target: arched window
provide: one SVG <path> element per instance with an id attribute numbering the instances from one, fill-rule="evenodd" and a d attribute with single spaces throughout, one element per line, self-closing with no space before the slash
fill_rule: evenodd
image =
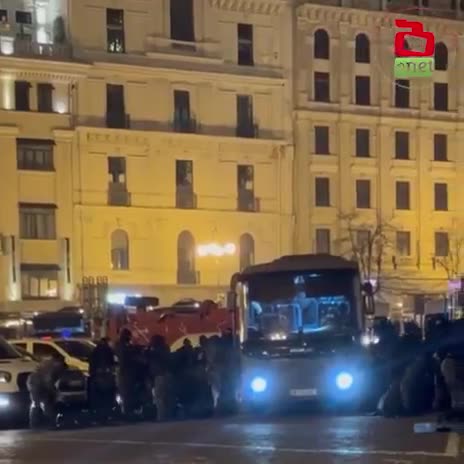
<path id="1" fill-rule="evenodd" d="M 195 241 L 193 235 L 188 231 L 183 231 L 178 235 L 177 248 L 177 284 L 197 284 L 197 274 L 195 268 Z"/>
<path id="2" fill-rule="evenodd" d="M 113 270 L 125 270 L 129 269 L 129 238 L 127 233 L 124 230 L 118 229 L 111 234 L 111 266 Z"/>
<path id="3" fill-rule="evenodd" d="M 370 63 L 370 43 L 369 39 L 366 34 L 361 33 L 356 36 L 355 43 L 355 63 Z"/>
<path id="4" fill-rule="evenodd" d="M 317 29 L 314 35 L 314 59 L 330 59 L 330 39 L 328 34 L 326 30 L 322 29 Z"/>
<path id="5" fill-rule="evenodd" d="M 437 70 L 446 71 L 448 67 L 448 50 L 445 44 L 441 42 L 440 42 L 435 45 L 435 69 Z"/>
<path id="6" fill-rule="evenodd" d="M 255 245 L 253 237 L 250 234 L 246 233 L 241 235 L 239 242 L 240 262 L 240 271 L 247 267 L 254 264 L 255 258 Z"/>

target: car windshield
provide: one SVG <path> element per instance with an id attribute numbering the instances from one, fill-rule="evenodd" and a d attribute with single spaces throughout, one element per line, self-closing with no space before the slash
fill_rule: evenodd
<path id="1" fill-rule="evenodd" d="M 0 338 L 0 360 L 15 359 L 16 359 L 24 357 L 12 346 L 7 342 L 4 339 Z"/>
<path id="2" fill-rule="evenodd" d="M 93 344 L 89 342 L 81 340 L 60 340 L 55 342 L 57 346 L 64 350 L 69 356 L 76 358 L 83 361 L 88 361 L 94 348 Z"/>
<path id="3" fill-rule="evenodd" d="M 247 303 L 246 322 L 249 340 L 284 340 L 306 334 L 327 333 L 346 333 L 356 327 L 357 317 L 354 301 L 355 277 L 352 271 L 326 271 L 322 272 L 301 274 L 283 273 L 251 276 L 247 283 Z"/>

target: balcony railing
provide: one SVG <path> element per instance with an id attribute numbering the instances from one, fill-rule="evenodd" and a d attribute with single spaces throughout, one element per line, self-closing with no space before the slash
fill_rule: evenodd
<path id="1" fill-rule="evenodd" d="M 172 123 L 173 129 L 175 132 L 188 133 L 196 133 L 198 130 L 198 126 L 195 118 L 184 119 L 176 118 L 175 118 Z"/>
<path id="2" fill-rule="evenodd" d="M 184 269 L 178 269 L 177 272 L 177 283 L 180 284 L 194 285 L 200 283 L 200 273 L 199 271 Z"/>
<path id="3" fill-rule="evenodd" d="M 253 138 L 258 138 L 259 134 L 259 129 L 257 124 L 245 124 L 241 123 L 243 124 L 238 124 L 236 128 L 236 137 Z"/>
<path id="4" fill-rule="evenodd" d="M 38 58 L 57 60 L 70 60 L 72 57 L 72 48 L 70 44 L 41 44 L 31 40 L 5 36 L 0 36 L 0 56 L 12 56 Z"/>
<path id="5" fill-rule="evenodd" d="M 260 210 L 260 206 L 259 199 L 254 196 L 254 192 L 250 191 L 239 191 L 238 196 L 238 200 L 237 207 L 238 211 L 251 212 L 256 212 Z"/>
<path id="6" fill-rule="evenodd" d="M 176 208 L 185 209 L 197 209 L 197 197 L 193 190 L 191 186 L 186 187 L 182 186 L 177 186 L 176 195 Z"/>
<path id="7" fill-rule="evenodd" d="M 108 205 L 115 206 L 130 206 L 131 202 L 131 196 L 127 189 L 126 185 L 124 183 L 120 183 L 110 182 L 108 185 Z"/>
<path id="8" fill-rule="evenodd" d="M 114 112 L 112 113 L 106 113 L 106 125 L 108 128 L 123 129 L 130 129 L 130 115 L 125 113 L 120 113 Z"/>

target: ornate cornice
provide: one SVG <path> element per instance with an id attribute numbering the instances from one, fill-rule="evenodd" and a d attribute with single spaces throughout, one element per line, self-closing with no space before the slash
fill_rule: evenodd
<path id="1" fill-rule="evenodd" d="M 211 6 L 218 9 L 237 12 L 242 12 L 248 14 L 276 15 L 280 14 L 285 4 L 285 2 L 281 0 L 208 0 Z"/>
<path id="2" fill-rule="evenodd" d="M 424 25 L 424 29 L 444 36 L 464 34 L 464 23 L 456 20 L 435 17 L 410 15 L 393 11 L 377 11 L 325 6 L 306 4 L 297 8 L 297 20 L 300 27 L 304 27 L 311 24 L 346 24 L 355 27 L 380 28 L 394 29 L 394 20 L 398 17 L 421 21 Z M 438 36 L 436 40 L 441 40 Z"/>

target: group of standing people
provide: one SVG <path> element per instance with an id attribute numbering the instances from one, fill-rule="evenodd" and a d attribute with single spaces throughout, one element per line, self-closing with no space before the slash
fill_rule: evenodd
<path id="1" fill-rule="evenodd" d="M 379 368 L 382 372 L 382 378 L 389 379 L 378 405 L 379 412 L 385 416 L 416 415 L 436 411 L 448 418 L 460 416 L 464 413 L 464 320 L 450 321 L 444 318 L 438 318 L 427 328 L 424 339 L 418 326 L 414 323 L 406 324 L 404 334 L 400 337 L 395 333 L 394 328 L 386 323 L 379 328 L 380 342 L 376 349 L 376 356 Z"/>
<path id="2" fill-rule="evenodd" d="M 232 333 L 209 337 L 201 336 L 198 347 L 194 348 L 190 340 L 186 337 L 181 348 L 173 353 L 163 336 L 157 335 L 153 336 L 148 347 L 141 347 L 132 343 L 132 333 L 127 329 L 123 329 L 115 349 L 115 353 L 118 360 L 117 383 L 123 415 L 130 419 L 141 408 L 156 415 L 158 420 L 167 420 L 178 416 L 197 417 L 207 416 L 215 412 L 226 412 L 233 409 L 235 402 L 235 387 L 238 376 L 238 359 L 234 354 Z"/>

